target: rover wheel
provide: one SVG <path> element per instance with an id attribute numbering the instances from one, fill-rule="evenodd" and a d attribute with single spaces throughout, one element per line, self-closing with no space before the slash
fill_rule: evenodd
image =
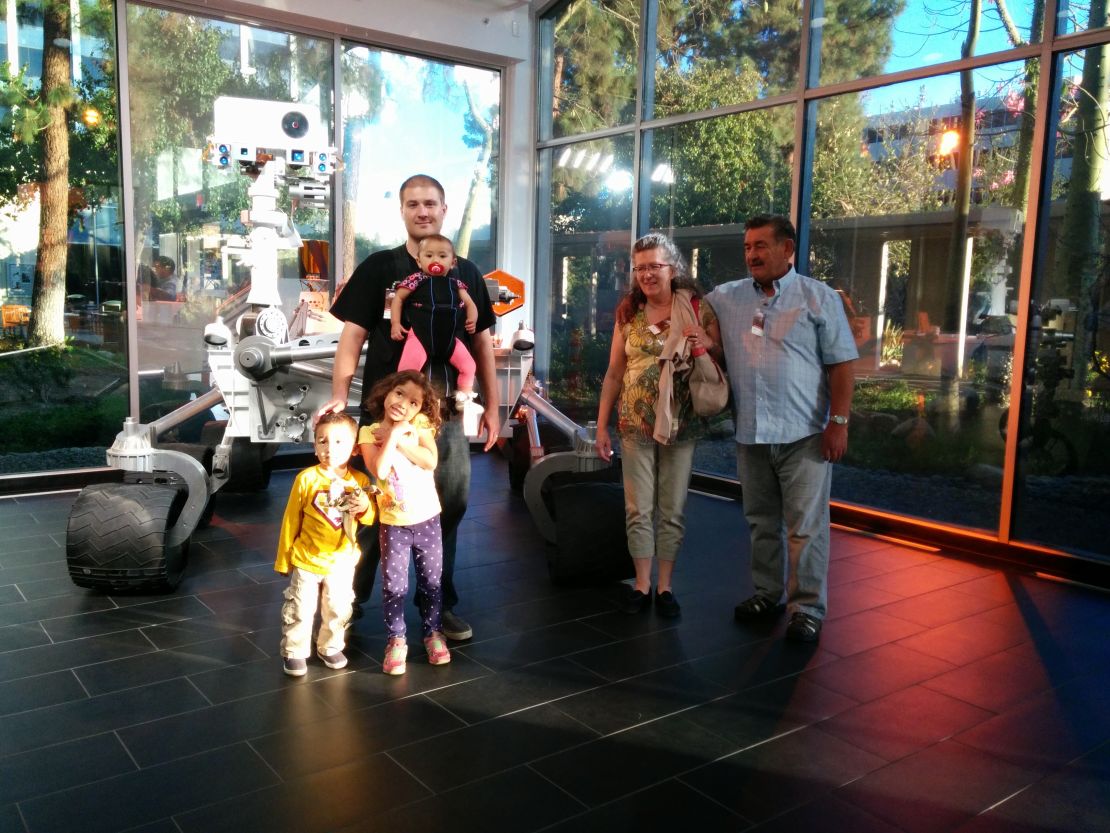
<path id="1" fill-rule="evenodd" d="M 173 590 L 183 577 L 188 551 L 188 539 L 174 547 L 167 544 L 168 532 L 176 521 L 186 500 L 184 490 L 165 485 L 121 483 L 92 485 L 82 490 L 70 511 L 67 533 L 67 562 L 71 579 L 79 586 L 109 591 L 138 590 Z"/>

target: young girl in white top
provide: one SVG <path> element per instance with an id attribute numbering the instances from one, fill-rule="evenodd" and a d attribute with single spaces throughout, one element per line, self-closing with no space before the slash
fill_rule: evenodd
<path id="1" fill-rule="evenodd" d="M 440 521 L 441 507 L 434 483 L 434 470 L 439 459 L 434 436 L 441 422 L 440 401 L 422 373 L 410 369 L 389 375 L 376 383 L 362 405 L 375 421 L 361 428 L 358 437 L 364 462 L 378 489 L 383 613 L 389 636 L 382 671 L 396 676 L 406 671 L 407 646 L 404 613 L 410 558 L 415 560 L 424 642 L 430 665 L 443 665 L 451 660 L 441 628 L 442 595 L 441 580 L 443 555 Z"/>

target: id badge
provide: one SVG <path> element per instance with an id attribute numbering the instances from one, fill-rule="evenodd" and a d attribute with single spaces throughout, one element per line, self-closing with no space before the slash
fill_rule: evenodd
<path id="1" fill-rule="evenodd" d="M 764 337 L 764 331 L 765 313 L 761 310 L 757 310 L 754 314 L 751 327 L 751 331 L 753 335 L 760 337 Z"/>

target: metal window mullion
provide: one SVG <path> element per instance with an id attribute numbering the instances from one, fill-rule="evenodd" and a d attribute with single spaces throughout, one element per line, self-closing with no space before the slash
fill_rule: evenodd
<path id="1" fill-rule="evenodd" d="M 641 0 L 640 31 L 637 44 L 637 65 L 639 69 L 637 76 L 635 111 L 633 121 L 634 130 L 632 156 L 632 168 L 633 186 L 630 225 L 629 250 L 638 236 L 640 225 L 640 204 L 643 197 L 641 189 L 642 183 L 642 174 L 641 155 L 643 147 L 642 125 L 644 121 L 644 111 L 645 89 L 648 85 L 646 73 L 654 71 L 654 62 L 648 67 L 648 54 L 654 55 L 656 50 L 654 31 L 652 35 L 652 48 L 648 49 L 648 34 L 652 21 L 657 20 L 657 0 Z M 650 202 L 650 187 L 646 199 Z"/>
<path id="2" fill-rule="evenodd" d="M 340 276 L 346 275 L 344 220 L 344 186 L 345 176 L 340 173 L 344 169 L 345 149 L 345 130 L 343 118 L 343 76 L 342 72 L 343 42 L 339 36 L 334 36 L 332 40 L 333 44 L 333 68 L 332 103 L 333 125 L 336 153 L 336 161 L 340 163 L 336 167 L 337 175 L 333 176 L 331 221 L 334 255 L 331 259 L 331 273 L 328 277 L 328 290 L 333 296 Z M 352 175 L 357 176 L 358 172 L 353 170 Z"/>
<path id="3" fill-rule="evenodd" d="M 808 106 L 804 96 L 809 78 L 811 19 L 812 0 L 807 0 L 802 6 L 802 23 L 799 47 L 798 82 L 795 92 L 796 99 L 794 103 L 795 117 L 794 148 L 792 156 L 790 214 L 796 230 L 802 230 L 802 200 L 807 197 L 803 193 L 803 186 L 806 158 L 809 154 L 811 142 L 807 142 Z M 798 240 L 798 249 L 795 254 L 795 262 L 804 272 L 807 268 L 808 260 L 807 246 L 809 223 L 806 222 L 804 233 Z"/>
<path id="4" fill-rule="evenodd" d="M 1010 402 L 1004 451 L 999 520 L 997 537 L 1001 543 L 1010 543 L 1015 491 L 1017 486 L 1016 471 L 1022 398 L 1025 381 L 1025 363 L 1030 322 L 1030 305 L 1033 295 L 1033 279 L 1042 219 L 1041 199 L 1046 187 L 1045 174 L 1052 171 L 1051 163 L 1046 166 L 1047 138 L 1050 118 L 1054 127 L 1057 117 L 1054 112 L 1056 69 L 1054 57 L 1054 45 L 1051 33 L 1055 31 L 1057 0 L 1046 0 L 1043 26 L 1047 36 L 1042 36 L 1039 55 L 1039 71 L 1032 152 L 1031 153 L 1026 216 L 1024 220 L 1022 255 L 1018 289 L 1018 316 L 1011 363 Z M 1049 218 L 1047 212 L 1042 220 L 1047 234 Z"/>
<path id="5" fill-rule="evenodd" d="M 135 243 L 136 223 L 134 189 L 134 176 L 131 134 L 131 116 L 129 83 L 127 11 L 130 3 L 118 2 L 115 7 L 117 86 L 119 121 L 122 232 L 124 245 L 125 291 L 127 322 L 128 409 L 131 416 L 138 421 L 140 412 L 138 373 L 139 367 L 137 313 L 137 261 Z"/>

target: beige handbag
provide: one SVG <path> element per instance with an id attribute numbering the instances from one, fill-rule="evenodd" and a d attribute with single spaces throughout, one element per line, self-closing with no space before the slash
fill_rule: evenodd
<path id="1" fill-rule="evenodd" d="M 729 396 L 729 384 L 727 378 L 721 368 L 707 352 L 703 352 L 693 357 L 693 365 L 688 378 L 693 410 L 698 416 L 709 417 L 718 415 L 727 407 Z"/>
<path id="2" fill-rule="evenodd" d="M 692 366 L 688 378 L 688 384 L 691 394 L 692 406 L 695 414 L 704 417 L 711 417 L 720 414 L 727 406 L 730 392 L 728 380 L 724 372 L 710 355 L 703 349 L 692 353 Z M 700 299 L 694 298 L 692 301 L 695 317 L 700 317 Z"/>

